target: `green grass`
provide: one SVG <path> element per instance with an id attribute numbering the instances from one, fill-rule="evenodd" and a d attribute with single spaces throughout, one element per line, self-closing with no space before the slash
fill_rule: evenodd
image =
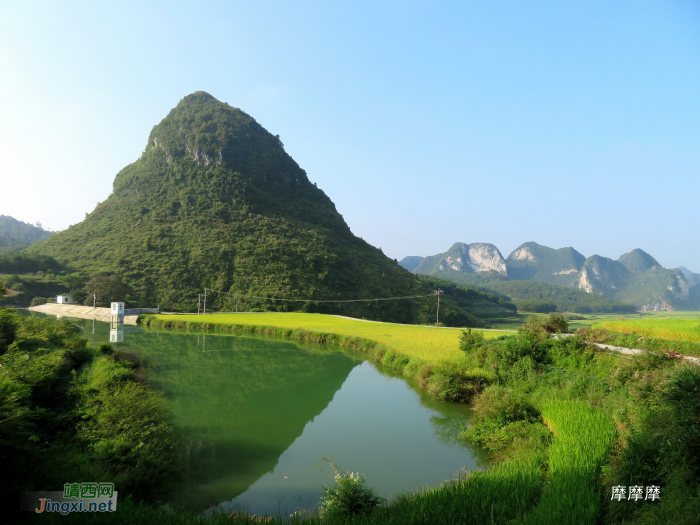
<path id="1" fill-rule="evenodd" d="M 427 363 L 434 364 L 460 359 L 464 354 L 459 348 L 459 335 L 462 329 L 373 322 L 321 314 L 289 313 L 239 313 L 235 314 L 180 315 L 159 315 L 154 317 L 159 321 L 172 323 L 176 326 L 187 323 L 204 323 L 214 325 L 245 325 L 270 326 L 293 330 L 300 329 L 323 334 L 333 334 L 350 337 L 358 337 L 377 342 L 410 359 L 417 358 Z M 485 338 L 495 338 L 508 333 L 498 331 L 484 331 Z"/>
<path id="2" fill-rule="evenodd" d="M 629 319 L 604 322 L 604 327 L 607 329 L 625 333 L 632 333 L 646 337 L 652 337 L 678 341 L 687 341 L 700 343 L 700 317 L 696 311 L 694 319 L 672 318 L 638 319 Z"/>
<path id="3" fill-rule="evenodd" d="M 596 523 L 601 510 L 597 478 L 609 447 L 615 437 L 615 431 L 612 423 L 606 415 L 582 401 L 570 400 L 546 401 L 542 407 L 542 416 L 545 423 L 553 432 L 553 441 L 549 448 L 549 468 L 550 482 L 535 510 L 525 519 L 524 523 L 536 525 L 554 524 L 558 525 Z"/>

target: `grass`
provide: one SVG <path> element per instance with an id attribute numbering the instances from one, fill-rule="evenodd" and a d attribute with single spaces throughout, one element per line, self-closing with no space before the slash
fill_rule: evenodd
<path id="1" fill-rule="evenodd" d="M 585 523 L 595 523 L 599 517 L 601 508 L 597 479 L 610 445 L 615 437 L 615 431 L 612 423 L 606 415 L 582 401 L 574 400 L 558 400 L 545 402 L 542 407 L 542 417 L 545 423 L 553 432 L 553 439 L 549 449 L 549 465 L 550 483 L 534 511 L 525 518 L 524 523 L 536 525 L 554 524 L 561 525 Z"/>
<path id="2" fill-rule="evenodd" d="M 632 333 L 646 337 L 652 337 L 678 341 L 686 341 L 700 343 L 700 319 L 695 312 L 695 319 L 665 318 L 636 320 L 619 320 L 602 323 L 606 329 L 626 333 Z"/>
<path id="3" fill-rule="evenodd" d="M 357 337 L 377 342 L 410 359 L 417 358 L 427 363 L 434 364 L 460 359 L 464 354 L 459 348 L 459 336 L 462 329 L 439 327 L 383 323 L 345 318 L 321 314 L 291 313 L 235 313 L 233 314 L 211 314 L 194 316 L 174 315 L 160 315 L 154 316 L 157 321 L 175 327 L 194 326 L 193 323 L 202 323 L 210 325 L 239 325 L 276 327 L 291 330 L 299 329 L 322 334 L 332 334 L 349 337 Z M 509 333 L 498 331 L 484 331 L 485 338 L 495 338 Z"/>

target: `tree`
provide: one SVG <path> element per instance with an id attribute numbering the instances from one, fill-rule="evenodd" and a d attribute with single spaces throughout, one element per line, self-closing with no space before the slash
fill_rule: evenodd
<path id="1" fill-rule="evenodd" d="M 88 294 L 84 300 L 84 304 L 91 305 L 93 301 L 93 293 L 96 297 L 96 306 L 109 306 L 109 302 L 125 301 L 128 294 L 132 293 L 131 288 L 121 280 L 121 276 L 115 275 L 107 276 L 99 275 L 92 278 L 85 286 L 85 291 Z"/>

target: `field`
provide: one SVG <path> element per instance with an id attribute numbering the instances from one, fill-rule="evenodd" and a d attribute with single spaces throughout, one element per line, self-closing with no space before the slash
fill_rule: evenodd
<path id="1" fill-rule="evenodd" d="M 603 325 L 606 329 L 626 333 L 632 333 L 647 337 L 651 337 L 679 341 L 687 341 L 700 343 L 700 319 L 696 313 L 695 319 L 667 318 L 641 319 L 628 319 L 604 322 Z"/>
<path id="2" fill-rule="evenodd" d="M 700 319 L 700 312 L 696 311 L 659 311 L 657 312 L 641 312 L 634 314 L 564 314 L 565 315 L 572 315 L 575 317 L 568 321 L 570 329 L 575 331 L 581 328 L 587 327 L 600 328 L 606 328 L 606 323 L 611 323 L 621 321 L 633 321 L 638 320 L 642 321 L 661 320 Z M 517 330 L 525 320 L 529 314 L 518 313 L 511 318 L 489 320 L 491 328 L 495 328 L 505 330 Z M 539 317 L 547 314 L 532 314 Z M 660 335 L 656 337 L 665 337 Z"/>
<path id="3" fill-rule="evenodd" d="M 443 361 L 456 359 L 463 355 L 458 346 L 458 337 L 462 329 L 413 325 L 404 325 L 360 320 L 321 314 L 291 313 L 230 313 L 224 314 L 190 315 L 159 315 L 155 317 L 160 321 L 210 323 L 215 324 L 227 324 L 272 326 L 290 329 L 301 329 L 319 333 L 328 333 L 368 339 L 385 345 L 410 358 L 418 358 L 428 363 L 436 364 Z M 487 338 L 495 338 L 512 332 L 486 330 L 483 335 Z"/>

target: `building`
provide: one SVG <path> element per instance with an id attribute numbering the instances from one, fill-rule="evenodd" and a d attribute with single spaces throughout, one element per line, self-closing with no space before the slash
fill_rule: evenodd
<path id="1" fill-rule="evenodd" d="M 56 303 L 59 304 L 76 304 L 74 300 L 69 296 L 65 295 L 60 295 L 56 296 Z"/>

